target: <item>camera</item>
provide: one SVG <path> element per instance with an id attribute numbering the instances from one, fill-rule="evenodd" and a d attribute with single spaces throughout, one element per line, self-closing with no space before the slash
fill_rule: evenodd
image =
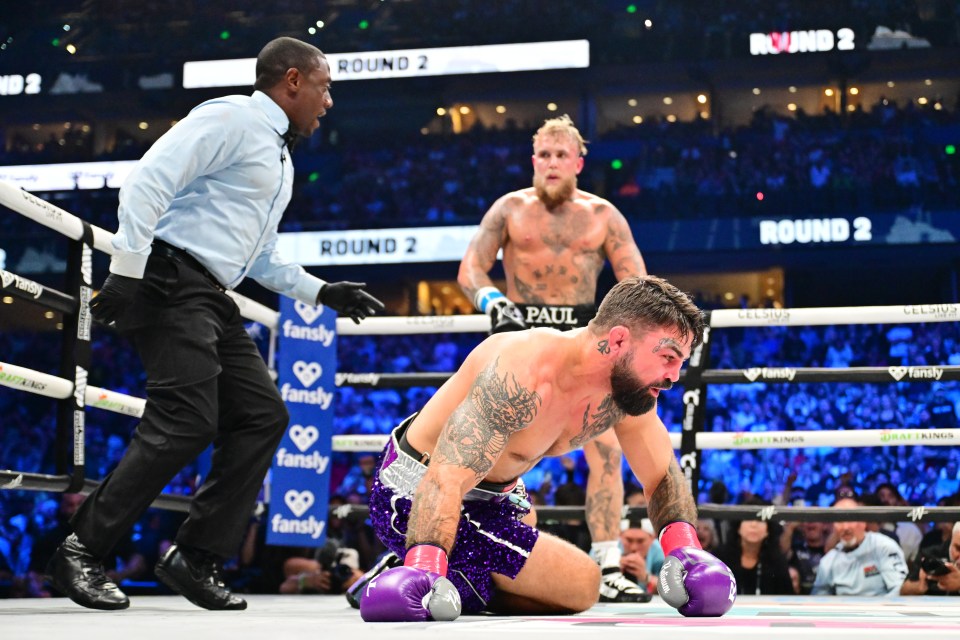
<path id="1" fill-rule="evenodd" d="M 315 557 L 322 569 L 330 573 L 330 593 L 344 593 L 344 582 L 353 575 L 353 568 L 350 564 L 351 559 L 356 565 L 356 551 L 352 549 L 341 547 L 337 540 L 328 539 L 324 545 L 318 549 Z"/>
<path id="2" fill-rule="evenodd" d="M 945 559 L 932 556 L 922 556 L 920 562 L 921 567 L 927 575 L 937 577 L 945 575 L 950 571 L 949 566 L 950 562 Z"/>

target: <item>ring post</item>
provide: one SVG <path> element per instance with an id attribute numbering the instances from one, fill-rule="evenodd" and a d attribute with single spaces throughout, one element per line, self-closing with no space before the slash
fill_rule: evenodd
<path id="1" fill-rule="evenodd" d="M 70 242 L 68 260 L 66 290 L 79 301 L 72 313 L 65 313 L 63 317 L 63 335 L 60 369 L 61 377 L 71 380 L 74 385 L 73 395 L 58 401 L 55 465 L 57 474 L 68 474 L 71 479 L 65 492 L 77 492 L 82 489 L 85 477 L 85 399 L 88 375 L 91 359 L 91 329 L 92 321 L 89 305 L 92 294 L 92 261 L 93 231 L 90 225 L 84 221 L 81 238 Z M 72 468 L 69 458 L 72 451 Z"/>
<path id="2" fill-rule="evenodd" d="M 710 311 L 705 311 L 703 339 L 691 355 L 684 379 L 684 387 L 685 391 L 683 396 L 684 414 L 682 426 L 679 463 L 691 493 L 695 500 L 699 493 L 699 463 L 700 455 L 697 445 L 697 434 L 703 431 L 706 411 L 706 384 L 703 378 L 703 373 L 709 366 L 710 344 Z"/>

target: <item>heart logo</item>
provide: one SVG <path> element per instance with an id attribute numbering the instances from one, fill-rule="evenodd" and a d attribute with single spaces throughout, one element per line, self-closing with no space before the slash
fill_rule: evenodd
<path id="1" fill-rule="evenodd" d="M 306 452 L 307 449 L 316 442 L 319 436 L 319 431 L 315 426 L 309 425 L 305 427 L 298 425 L 293 425 L 289 430 L 289 437 L 301 452 Z"/>
<path id="2" fill-rule="evenodd" d="M 319 378 L 322 373 L 322 368 L 320 364 L 315 362 L 307 362 L 299 360 L 294 363 L 292 370 L 294 374 L 304 387 L 308 388 Z"/>
<path id="3" fill-rule="evenodd" d="M 896 381 L 900 381 L 908 372 L 908 367 L 902 366 L 896 367 L 892 366 L 888 368 L 888 372 Z"/>
<path id="4" fill-rule="evenodd" d="M 294 307 L 298 314 L 308 325 L 313 323 L 323 312 L 323 306 L 311 306 L 300 301 L 296 301 Z"/>
<path id="5" fill-rule="evenodd" d="M 14 275 L 4 270 L 0 269 L 0 280 L 2 280 L 2 286 L 5 288 L 9 286 L 14 280 Z"/>
<path id="6" fill-rule="evenodd" d="M 314 504 L 315 499 L 313 493 L 307 490 L 300 492 L 293 490 L 288 490 L 284 497 L 284 501 L 294 515 L 299 518 Z"/>
<path id="7" fill-rule="evenodd" d="M 756 380 L 762 373 L 762 369 L 754 367 L 755 368 L 749 368 L 743 371 L 746 378 L 752 382 Z"/>

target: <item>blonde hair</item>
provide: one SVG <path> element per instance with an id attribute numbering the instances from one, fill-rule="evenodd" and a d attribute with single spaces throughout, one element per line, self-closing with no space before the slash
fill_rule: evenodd
<path id="1" fill-rule="evenodd" d="M 568 115 L 564 115 L 546 120 L 542 126 L 537 130 L 533 137 L 534 144 L 540 135 L 560 136 L 567 137 L 578 146 L 580 156 L 585 156 L 588 152 L 586 146 L 586 142 Z"/>

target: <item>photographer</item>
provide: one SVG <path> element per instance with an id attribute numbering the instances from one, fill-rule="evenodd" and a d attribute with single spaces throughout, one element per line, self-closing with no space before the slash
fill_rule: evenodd
<path id="1" fill-rule="evenodd" d="M 960 595 L 960 568 L 957 563 L 960 558 L 960 521 L 953 526 L 951 539 L 939 545 L 925 548 L 921 550 L 918 561 L 911 571 L 901 588 L 900 595 Z"/>
<path id="2" fill-rule="evenodd" d="M 284 564 L 285 581 L 280 585 L 280 594 L 341 594 L 363 575 L 358 566 L 358 552 L 354 549 L 340 546 L 339 540 L 328 539 L 324 546 L 318 548 L 314 558 L 293 557 L 286 560 Z"/>

